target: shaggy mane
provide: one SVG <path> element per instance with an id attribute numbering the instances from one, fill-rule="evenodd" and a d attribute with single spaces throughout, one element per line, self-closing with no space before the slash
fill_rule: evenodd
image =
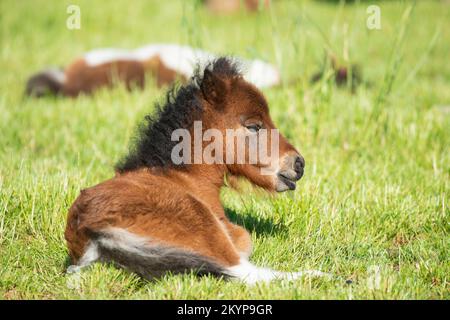
<path id="1" fill-rule="evenodd" d="M 174 165 L 171 160 L 171 151 L 178 141 L 171 141 L 171 136 L 173 131 L 180 128 L 187 129 L 191 128 L 195 120 L 200 120 L 203 110 L 202 102 L 199 98 L 202 94 L 200 88 L 203 78 L 203 72 L 197 67 L 196 71 L 188 83 L 178 88 L 173 87 L 168 91 L 164 105 L 156 104 L 156 110 L 155 114 L 146 116 L 143 122 L 139 125 L 137 134 L 134 138 L 128 153 L 116 166 L 116 170 L 121 173 L 138 169 L 144 167 L 171 167 L 175 166 L 180 167 L 184 165 Z M 213 61 L 206 66 L 206 69 L 223 78 L 228 78 L 241 76 L 237 63 L 230 58 L 222 57 Z"/>

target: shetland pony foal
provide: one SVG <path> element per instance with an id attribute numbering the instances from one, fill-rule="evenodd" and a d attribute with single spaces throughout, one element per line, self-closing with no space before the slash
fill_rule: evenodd
<path id="1" fill-rule="evenodd" d="M 74 266 L 69 267 L 71 272 L 96 261 L 111 261 L 146 278 L 157 277 L 168 271 L 178 273 L 192 270 L 200 274 L 210 274 L 241 279 L 248 283 L 279 278 L 293 279 L 306 273 L 284 273 L 254 266 L 248 260 L 252 247 L 249 233 L 245 229 L 230 222 L 225 214 L 218 195 L 226 174 L 245 177 L 257 186 L 279 192 L 295 188 L 295 182 L 303 176 L 304 161 L 298 152 L 280 134 L 279 139 L 279 158 L 273 160 L 278 164 L 271 173 L 263 175 L 260 171 L 264 164 L 224 164 L 188 164 L 176 165 L 172 162 L 171 151 L 176 142 L 171 139 L 172 130 L 183 128 L 193 132 L 194 121 L 202 121 L 203 130 L 214 128 L 225 132 L 226 128 L 241 129 L 244 133 L 257 135 L 260 128 L 271 129 L 275 128 L 269 114 L 267 102 L 255 86 L 245 81 L 233 63 L 225 58 L 219 58 L 204 70 L 203 76 L 197 75 L 187 84 L 174 93 L 169 93 L 166 104 L 161 108 L 156 118 L 147 118 L 147 123 L 143 126 L 135 146 L 117 167 L 117 173 L 114 178 L 82 191 L 70 209 L 65 236 Z M 306 271 L 307 274 L 320 275 L 318 271 Z"/>

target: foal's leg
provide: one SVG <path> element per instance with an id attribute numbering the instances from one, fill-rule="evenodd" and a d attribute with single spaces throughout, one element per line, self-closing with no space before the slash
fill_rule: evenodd
<path id="1" fill-rule="evenodd" d="M 210 259 L 218 263 L 222 268 L 224 274 L 238 279 L 246 283 L 251 284 L 262 281 L 266 282 L 276 279 L 285 279 L 292 280 L 304 275 L 306 273 L 299 273 L 281 272 L 255 266 L 248 261 L 247 257 L 243 256 L 241 252 L 248 254 L 250 250 L 250 238 L 248 233 L 241 227 L 219 220 L 211 210 L 193 197 L 184 198 L 184 210 L 169 212 L 163 212 L 161 207 L 158 214 L 150 214 L 140 215 L 131 226 L 125 222 L 128 231 L 139 236 L 144 237 L 171 247 L 194 253 Z M 185 204 L 189 200 L 189 205 Z"/>
<path id="2" fill-rule="evenodd" d="M 235 265 L 229 269 L 229 273 L 247 283 L 252 284 L 256 282 L 267 282 L 276 279 L 282 279 L 293 280 L 303 276 L 320 277 L 329 277 L 330 275 L 317 270 L 305 270 L 298 272 L 282 272 L 264 268 L 257 267 L 250 263 L 248 260 L 252 250 L 252 246 L 250 234 L 242 227 L 232 223 L 226 219 L 222 221 L 226 227 L 235 247 L 238 251 L 241 257 L 239 264 Z"/>
<path id="3" fill-rule="evenodd" d="M 269 282 L 273 280 L 294 280 L 300 278 L 304 276 L 315 277 L 326 277 L 328 278 L 332 276 L 317 270 L 307 270 L 296 272 L 286 272 L 278 271 L 267 268 L 258 267 L 254 265 L 245 259 L 241 259 L 239 264 L 235 265 L 230 268 L 228 268 L 227 273 L 232 276 L 239 279 L 248 284 L 254 284 L 258 282 Z"/>
<path id="4" fill-rule="evenodd" d="M 78 272 L 85 267 L 86 267 L 95 262 L 100 258 L 97 242 L 93 241 L 88 246 L 82 257 L 81 257 L 76 265 L 71 265 L 68 267 L 66 272 L 69 274 Z"/>
<path id="5" fill-rule="evenodd" d="M 251 237 L 248 231 L 242 227 L 232 223 L 228 220 L 222 221 L 226 227 L 229 234 L 232 240 L 234 245 L 238 251 L 241 257 L 247 259 L 250 257 L 252 250 L 252 246 Z"/>

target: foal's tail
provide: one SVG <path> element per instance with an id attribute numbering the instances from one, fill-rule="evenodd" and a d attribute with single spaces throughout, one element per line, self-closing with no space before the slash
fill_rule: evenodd
<path id="1" fill-rule="evenodd" d="M 62 93 L 65 81 L 65 75 L 62 69 L 51 68 L 53 69 L 47 69 L 32 75 L 27 82 L 25 91 L 26 95 L 36 97 L 40 97 L 51 94 L 55 95 Z"/>
<path id="2" fill-rule="evenodd" d="M 228 277 L 224 268 L 217 263 L 205 257 L 189 251 L 161 245 L 153 245 L 148 240 L 135 235 L 121 228 L 111 228 L 98 232 L 92 232 L 90 245 L 75 267 L 77 269 L 88 265 L 95 261 L 112 262 L 121 267 L 130 271 L 134 272 L 147 279 L 158 278 L 168 271 L 174 273 L 183 273 L 192 271 L 199 275 L 210 274 L 216 276 Z"/>

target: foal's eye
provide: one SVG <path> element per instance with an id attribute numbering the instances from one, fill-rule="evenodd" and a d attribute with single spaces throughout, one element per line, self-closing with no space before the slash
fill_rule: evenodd
<path id="1" fill-rule="evenodd" d="M 261 128 L 261 126 L 257 124 L 252 124 L 245 127 L 249 130 L 249 131 L 254 133 L 258 132 Z"/>

